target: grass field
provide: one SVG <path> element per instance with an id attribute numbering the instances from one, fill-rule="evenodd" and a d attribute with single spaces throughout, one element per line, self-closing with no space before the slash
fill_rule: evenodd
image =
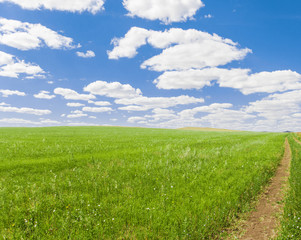
<path id="1" fill-rule="evenodd" d="M 301 142 L 301 134 L 296 135 L 290 135 L 289 139 L 292 151 L 292 160 L 290 174 L 290 189 L 285 203 L 284 214 L 284 218 L 282 224 L 282 229 L 281 236 L 278 238 L 282 240 L 289 239 L 301 239 L 301 145 L 294 140 L 294 137 Z"/>
<path id="2" fill-rule="evenodd" d="M 225 229 L 240 212 L 247 211 L 250 203 L 273 174 L 283 154 L 286 134 L 274 133 L 224 132 L 207 132 L 153 129 L 106 127 L 60 127 L 56 128 L 0 128 L 0 236 L 5 239 L 163 239 L 219 239 Z"/>

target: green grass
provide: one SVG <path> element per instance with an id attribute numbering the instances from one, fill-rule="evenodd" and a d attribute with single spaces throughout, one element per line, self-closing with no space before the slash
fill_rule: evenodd
<path id="1" fill-rule="evenodd" d="M 248 211 L 250 203 L 272 176 L 279 163 L 284 151 L 284 140 L 287 134 L 272 133 L 222 132 L 205 132 L 153 129 L 104 127 L 61 127 L 57 128 L 0 128 L 0 236 L 5 239 L 167 239 L 219 239 L 224 230 L 240 212 Z"/>
<path id="2" fill-rule="evenodd" d="M 292 153 L 292 160 L 290 174 L 290 182 L 289 180 L 290 188 L 286 199 L 284 211 L 284 220 L 283 218 L 281 233 L 279 239 L 301 239 L 301 145 L 295 141 L 293 137 L 297 138 L 300 142 L 301 136 L 296 136 L 291 135 L 289 137 Z"/>

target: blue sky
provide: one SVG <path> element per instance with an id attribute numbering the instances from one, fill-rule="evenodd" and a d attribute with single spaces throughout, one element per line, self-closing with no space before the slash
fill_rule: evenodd
<path id="1" fill-rule="evenodd" d="M 38 126 L 111 125 L 174 128 L 189 126 L 224 128 L 258 131 L 301 131 L 301 67 L 299 62 L 301 33 L 299 30 L 301 25 L 301 2 L 296 0 L 285 2 L 278 0 L 270 1 L 248 0 L 243 1 L 233 0 L 175 0 L 171 1 L 141 0 L 106 1 L 100 0 L 66 0 L 63 4 L 58 0 L 0 0 L 0 126 Z"/>

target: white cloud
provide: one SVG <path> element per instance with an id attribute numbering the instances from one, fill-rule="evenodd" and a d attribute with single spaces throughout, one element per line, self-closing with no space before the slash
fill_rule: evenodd
<path id="1" fill-rule="evenodd" d="M 182 119 L 189 119 L 194 118 L 194 116 L 198 113 L 216 113 L 220 112 L 224 109 L 227 109 L 233 107 L 233 105 L 229 103 L 213 103 L 212 105 L 206 106 L 197 107 L 192 109 L 187 109 L 182 111 L 178 114 L 181 118 Z"/>
<path id="2" fill-rule="evenodd" d="M 0 112 L 4 112 L 19 113 L 25 114 L 40 115 L 44 115 L 51 114 L 51 111 L 49 110 L 43 110 L 30 108 L 26 108 L 24 107 L 20 108 L 14 107 L 0 106 Z"/>
<path id="3" fill-rule="evenodd" d="M 0 106 L 9 106 L 11 105 L 4 102 L 2 102 L 1 101 Z"/>
<path id="4" fill-rule="evenodd" d="M 129 11 L 128 15 L 133 17 L 136 16 L 147 19 L 152 20 L 159 20 L 167 24 L 173 22 L 178 22 L 185 21 L 192 18 L 196 14 L 197 10 L 204 6 L 201 0 L 159 0 L 161 1 L 155 0 L 123 0 L 123 4 L 125 8 Z"/>
<path id="5" fill-rule="evenodd" d="M 156 71 L 183 70 L 194 68 L 214 67 L 227 64 L 235 60 L 240 60 L 244 58 L 250 50 L 246 49 L 240 50 L 234 46 L 219 42 L 212 43 L 211 39 L 208 43 L 192 43 L 176 45 L 166 49 L 159 55 L 153 57 L 145 61 L 141 66 L 142 68 L 151 70 Z"/>
<path id="6" fill-rule="evenodd" d="M 74 45 L 72 38 L 66 37 L 40 24 L 32 24 L 27 22 L 23 22 L 15 20 L 11 20 L 3 18 L 0 18 L 0 44 L 2 44 L 22 50 L 36 49 L 41 47 L 45 45 L 53 49 L 72 49 L 80 46 Z"/>
<path id="7" fill-rule="evenodd" d="M 51 125 L 55 125 L 62 124 L 58 121 L 49 119 L 40 119 L 40 122 L 43 126 L 44 124 Z"/>
<path id="8" fill-rule="evenodd" d="M 229 39 L 225 39 L 215 34 L 211 35 L 211 34 L 193 29 L 184 30 L 177 28 L 172 28 L 163 32 L 148 30 L 142 28 L 132 27 L 124 38 L 116 39 L 118 38 L 113 39 L 114 49 L 108 52 L 109 59 L 117 59 L 123 57 L 134 57 L 137 53 L 137 48 L 148 43 L 155 48 L 164 49 L 161 54 L 155 56 L 145 61 L 141 65 L 141 67 L 156 71 L 181 70 L 186 70 L 196 68 L 214 67 L 227 64 L 235 60 L 242 60 L 251 50 L 247 48 L 243 49 L 238 49 L 238 44 Z"/>
<path id="9" fill-rule="evenodd" d="M 167 109 L 166 109 L 157 108 L 152 110 L 152 114 L 150 115 L 145 115 L 145 118 L 151 118 L 150 122 L 156 122 L 164 120 L 174 119 L 176 116 L 175 112 L 173 110 Z"/>
<path id="10" fill-rule="evenodd" d="M 61 123 L 55 120 L 47 119 L 40 119 L 40 121 L 35 121 L 18 118 L 2 118 L 4 119 L 0 119 L 0 126 L 50 126 L 57 125 L 61 124 Z"/>
<path id="11" fill-rule="evenodd" d="M 232 104 L 226 103 L 215 103 L 208 106 L 204 106 L 198 107 L 191 109 L 186 109 L 177 113 L 173 111 L 166 109 L 158 109 L 153 111 L 153 114 L 143 116 L 145 120 L 138 122 L 145 125 L 155 127 L 176 128 L 193 126 L 198 127 L 224 128 L 229 129 L 251 129 L 252 125 L 256 119 L 256 115 L 251 114 L 242 109 L 238 110 L 229 109 L 234 106 Z M 141 118 L 136 120 L 142 120 Z M 136 119 L 134 117 L 133 121 Z"/>
<path id="12" fill-rule="evenodd" d="M 143 112 L 148 110 L 152 108 L 151 107 L 145 106 L 137 106 L 129 105 L 131 106 L 121 107 L 117 108 L 120 110 L 134 112 Z"/>
<path id="13" fill-rule="evenodd" d="M 115 98 L 131 98 L 139 96 L 142 94 L 140 89 L 134 89 L 131 85 L 127 84 L 122 84 L 118 82 L 113 82 L 109 83 L 104 81 L 97 81 L 90 84 L 84 88 L 84 91 L 89 92 L 92 94 L 97 95 Z"/>
<path id="14" fill-rule="evenodd" d="M 2 123 L 6 125 L 15 124 L 20 124 L 25 125 L 23 124 L 30 125 L 38 125 L 42 124 L 40 122 L 36 122 L 28 120 L 16 118 L 2 118 L 4 119 L 0 119 L 0 123 Z"/>
<path id="15" fill-rule="evenodd" d="M 109 106 L 112 104 L 110 102 L 106 101 L 88 101 L 88 103 L 93 104 L 97 106 Z"/>
<path id="16" fill-rule="evenodd" d="M 296 113 L 291 116 L 295 118 L 300 118 L 301 120 L 301 113 Z"/>
<path id="17" fill-rule="evenodd" d="M 103 10 L 104 0 L 63 0 L 65 1 L 57 0 L 4 0 L 0 0 L 0 4 L 2 2 L 6 2 L 13 3 L 18 5 L 24 9 L 33 10 L 39 10 L 43 9 L 52 10 L 64 11 L 75 12 L 80 12 L 87 11 L 92 13 L 95 14 L 101 10 Z"/>
<path id="18" fill-rule="evenodd" d="M 8 90 L 0 89 L 0 93 L 2 94 L 2 97 L 7 97 L 13 95 L 21 96 L 25 96 L 27 95 L 23 92 L 21 92 L 17 90 Z"/>
<path id="19" fill-rule="evenodd" d="M 142 106 L 130 105 L 125 107 L 121 107 L 117 108 L 120 110 L 129 111 L 146 111 L 152 108 L 148 106 Z"/>
<path id="20" fill-rule="evenodd" d="M 214 17 L 210 14 L 206 14 L 208 15 L 204 15 L 204 18 L 209 19 Z"/>
<path id="21" fill-rule="evenodd" d="M 14 56 L 10 54 L 0 51 L 0 66 L 1 66 L 9 64 L 14 63 Z"/>
<path id="22" fill-rule="evenodd" d="M 144 117 L 129 117 L 127 121 L 131 123 L 136 123 L 137 122 L 146 120 L 146 118 Z"/>
<path id="23" fill-rule="evenodd" d="M 236 130 L 235 126 L 243 125 L 247 123 L 247 120 L 252 120 L 256 118 L 256 115 L 252 115 L 243 111 L 239 110 L 223 109 L 221 111 L 217 111 L 209 114 L 208 115 L 201 118 L 202 122 L 208 122 L 211 126 L 231 129 L 233 126 Z"/>
<path id="24" fill-rule="evenodd" d="M 90 119 L 97 119 L 97 117 L 93 116 L 89 116 Z"/>
<path id="25" fill-rule="evenodd" d="M 81 107 L 86 105 L 79 103 L 78 103 L 67 103 L 67 106 L 70 107 Z"/>
<path id="26" fill-rule="evenodd" d="M 143 116 L 142 118 L 133 116 L 130 118 L 130 122 L 134 123 L 135 122 L 145 125 L 155 127 L 159 127 L 176 128 L 188 126 L 205 127 L 221 128 L 242 130 L 265 131 L 283 131 L 287 130 L 296 131 L 301 131 L 301 97 L 301 90 L 292 91 L 278 94 L 273 94 L 261 100 L 250 103 L 246 106 L 236 110 L 232 109 L 233 105 L 229 103 L 215 103 L 208 106 L 203 106 L 190 109 L 186 109 L 176 113 L 166 109 L 165 113 L 161 110 L 148 115 Z"/>
<path id="27" fill-rule="evenodd" d="M 220 128 L 237 129 L 249 128 L 256 118 L 256 115 L 248 113 L 244 110 L 236 110 L 230 109 L 234 105 L 227 103 L 215 103 L 210 105 L 198 107 L 190 109 L 186 109 L 176 113 L 175 111 L 168 109 L 154 109 L 151 114 L 143 116 L 132 116 L 128 118 L 128 122 L 132 123 L 136 123 L 149 126 L 156 127 L 175 128 L 191 126 L 208 127 Z"/>
<path id="28" fill-rule="evenodd" d="M 260 100 L 255 101 L 250 103 L 242 109 L 246 112 L 257 115 L 257 121 L 248 129 L 259 131 L 284 131 L 288 130 L 293 131 L 301 131 L 301 97 L 301 90 L 291 91 L 282 93 L 272 94 Z"/>
<path id="29" fill-rule="evenodd" d="M 67 115 L 67 118 L 74 118 L 87 117 L 88 115 L 83 113 L 82 111 L 78 110 L 74 111 L 72 111 L 71 114 Z"/>
<path id="30" fill-rule="evenodd" d="M 150 109 L 159 108 L 167 108 L 176 106 L 181 105 L 193 104 L 198 103 L 203 103 L 205 99 L 201 98 L 197 98 L 183 95 L 182 96 L 174 97 L 146 97 L 142 96 L 134 98 L 124 99 L 116 99 L 115 102 L 116 104 L 125 105 L 129 105 L 126 107 L 122 107 L 118 108 L 121 110 L 136 111 L 145 111 Z"/>
<path id="31" fill-rule="evenodd" d="M 101 125 L 93 123 L 81 122 L 70 122 L 66 124 L 69 126 L 99 126 Z"/>
<path id="32" fill-rule="evenodd" d="M 191 70 L 181 71 L 169 71 L 165 72 L 157 78 L 154 82 L 159 89 L 191 89 L 195 88 L 196 89 L 200 89 L 206 86 L 210 86 L 212 80 L 215 80 L 219 77 L 213 73 L 213 69 L 207 69 L 199 70 L 189 69 Z"/>
<path id="33" fill-rule="evenodd" d="M 233 69 L 207 68 L 205 69 L 192 69 L 185 71 L 169 71 L 164 73 L 155 80 L 154 82 L 159 89 L 200 89 L 206 86 L 210 86 L 214 80 L 222 87 L 228 87 L 238 89 L 244 94 L 249 94 L 263 92 L 271 93 L 279 91 L 280 92 L 297 89 L 301 89 L 301 76 L 299 73 L 289 70 L 269 72 L 263 72 L 251 74 L 249 69 Z"/>
<path id="34" fill-rule="evenodd" d="M 35 99 L 36 98 L 43 99 L 52 99 L 56 97 L 55 95 L 50 95 L 50 92 L 48 91 L 41 91 L 37 94 L 34 94 Z"/>
<path id="35" fill-rule="evenodd" d="M 109 59 L 118 59 L 124 57 L 131 58 L 137 55 L 137 49 L 142 46 L 147 44 L 146 40 L 151 36 L 150 32 L 152 31 L 149 31 L 143 28 L 133 27 L 125 34 L 124 38 L 115 38 L 110 42 L 114 45 L 114 49 L 111 51 L 107 51 Z"/>
<path id="36" fill-rule="evenodd" d="M 299 73 L 289 70 L 285 70 L 286 71 L 263 72 L 253 74 L 248 77 L 247 81 L 235 82 L 228 81 L 227 83 L 221 84 L 221 86 L 230 87 L 234 86 L 235 88 L 239 88 L 244 94 L 248 94 L 258 92 L 264 92 L 271 93 L 279 91 L 279 92 L 283 92 L 288 90 L 301 89 L 301 76 Z"/>
<path id="37" fill-rule="evenodd" d="M 77 56 L 84 58 L 91 58 L 95 57 L 95 53 L 93 51 L 89 50 L 85 53 L 83 52 L 76 52 Z"/>
<path id="38" fill-rule="evenodd" d="M 301 112 L 301 90 L 297 90 L 278 94 L 274 94 L 270 95 L 264 99 L 249 103 L 249 104 L 245 109 L 246 112 L 251 113 L 257 113 L 259 116 L 269 120 L 279 120 L 289 116 L 292 116 L 297 113 Z"/>
<path id="39" fill-rule="evenodd" d="M 37 65 L 35 65 L 31 63 L 27 63 L 22 60 L 20 60 L 14 56 L 10 54 L 0 51 L 0 76 L 5 77 L 7 77 L 18 78 L 20 74 L 23 74 L 29 78 L 33 78 L 37 77 L 39 78 L 43 78 L 45 73 L 41 67 Z"/>
<path id="40" fill-rule="evenodd" d="M 109 107 L 84 107 L 83 106 L 82 111 L 87 112 L 100 113 L 105 112 L 109 112 L 113 111 L 113 109 Z"/>
<path id="41" fill-rule="evenodd" d="M 94 95 L 90 94 L 80 94 L 73 90 L 65 88 L 57 88 L 53 90 L 55 94 L 63 96 L 65 99 L 70 100 L 80 100 L 87 101 L 97 98 Z"/>

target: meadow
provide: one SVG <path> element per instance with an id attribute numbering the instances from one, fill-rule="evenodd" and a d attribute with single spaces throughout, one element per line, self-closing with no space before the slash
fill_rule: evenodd
<path id="1" fill-rule="evenodd" d="M 216 132 L 207 132 L 176 130 L 108 127 L 56 127 L 54 128 L 0 128 L 0 236 L 5 239 L 191 239 L 219 239 L 225 234 L 224 230 L 232 224 L 239 214 L 250 210 L 250 204 L 273 175 L 283 155 L 286 133 Z M 296 145 L 294 155 L 301 154 L 301 147 Z M 294 177 L 299 178 L 300 174 L 296 172 Z"/>

